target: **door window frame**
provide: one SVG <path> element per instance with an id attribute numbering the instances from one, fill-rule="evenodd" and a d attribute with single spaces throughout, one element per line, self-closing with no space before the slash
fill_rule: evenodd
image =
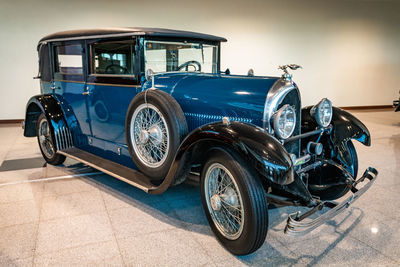
<path id="1" fill-rule="evenodd" d="M 116 86 L 137 87 L 139 84 L 138 76 L 139 64 L 139 53 L 137 44 L 137 40 L 136 36 L 131 37 L 117 38 L 92 39 L 86 41 L 86 48 L 88 52 L 87 61 L 87 80 L 88 84 L 92 84 Z M 93 44 L 100 43 L 115 42 L 118 41 L 132 41 L 132 52 L 134 55 L 133 74 L 106 74 L 94 73 L 94 61 Z"/>
<path id="2" fill-rule="evenodd" d="M 86 78 L 86 49 L 85 42 L 82 40 L 73 40 L 75 41 L 56 42 L 52 43 L 51 48 L 51 56 L 52 60 L 51 65 L 53 76 L 53 80 L 55 81 L 78 82 L 85 82 Z M 80 45 L 82 49 L 81 55 L 82 65 L 82 74 L 72 74 L 56 72 L 57 57 L 56 48 L 60 46 L 71 46 L 73 45 Z"/>

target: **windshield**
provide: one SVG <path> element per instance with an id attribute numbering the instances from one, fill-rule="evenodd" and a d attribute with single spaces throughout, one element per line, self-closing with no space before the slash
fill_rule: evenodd
<path id="1" fill-rule="evenodd" d="M 159 72 L 194 71 L 198 71 L 208 73 L 216 73 L 217 71 L 218 45 L 212 45 L 199 43 L 179 42 L 168 42 L 147 40 L 149 41 L 145 41 L 145 70 L 151 69 L 155 73 Z"/>

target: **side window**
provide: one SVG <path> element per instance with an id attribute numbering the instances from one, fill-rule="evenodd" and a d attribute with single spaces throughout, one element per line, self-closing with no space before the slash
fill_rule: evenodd
<path id="1" fill-rule="evenodd" d="M 49 48 L 47 44 L 41 44 L 39 48 L 38 54 L 39 56 L 39 71 L 38 75 L 42 81 L 49 82 L 51 81 L 51 72 L 50 63 Z"/>
<path id="2" fill-rule="evenodd" d="M 83 74 L 82 57 L 82 45 L 60 45 L 54 47 L 55 61 L 55 73 L 66 74 L 81 75 Z"/>
<path id="3" fill-rule="evenodd" d="M 91 46 L 92 58 L 92 74 L 113 75 L 134 75 L 134 58 L 135 60 L 134 51 L 134 44 L 132 40 L 126 41 L 119 41 L 107 42 L 95 43 Z"/>

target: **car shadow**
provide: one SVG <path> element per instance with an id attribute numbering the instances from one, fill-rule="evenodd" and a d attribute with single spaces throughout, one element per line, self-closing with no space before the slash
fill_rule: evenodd
<path id="1" fill-rule="evenodd" d="M 163 222 L 173 225 L 175 227 L 194 232 L 204 235 L 213 236 L 205 216 L 202 206 L 199 185 L 195 182 L 191 181 L 169 189 L 161 195 L 150 195 L 134 187 L 119 180 L 104 174 L 82 178 L 82 180 L 96 187 L 104 193 L 108 195 L 123 206 L 136 208 Z M 246 265 L 263 264 L 292 266 L 300 264 L 310 266 L 316 265 L 324 259 L 330 251 L 334 249 L 359 223 L 362 219 L 364 215 L 362 211 L 356 208 L 350 208 L 344 218 L 339 221 L 337 219 L 326 222 L 329 226 L 324 227 L 334 227 L 336 239 L 332 241 L 327 248 L 317 255 L 311 255 L 307 253 L 301 254 L 294 252 L 283 242 L 278 240 L 285 237 L 281 223 L 286 221 L 287 215 L 299 209 L 298 207 L 283 207 L 277 208 L 271 205 L 269 207 L 269 230 L 272 236 L 268 235 L 265 243 L 262 248 L 252 254 L 244 256 L 233 256 Z M 346 222 L 346 230 L 338 230 Z M 295 239 L 298 244 L 300 247 L 302 243 Z M 352 220 L 350 226 L 348 226 L 348 220 Z M 288 255 L 281 248 L 287 249 Z"/>

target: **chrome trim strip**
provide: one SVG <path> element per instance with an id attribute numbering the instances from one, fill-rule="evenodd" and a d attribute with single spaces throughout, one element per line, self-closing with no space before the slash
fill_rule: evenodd
<path id="1" fill-rule="evenodd" d="M 274 84 L 269 91 L 266 98 L 263 116 L 263 128 L 267 130 L 270 134 L 274 131 L 270 121 L 277 108 L 284 98 L 290 91 L 295 90 L 299 91 L 297 87 L 292 83 L 294 82 L 282 79 L 278 79 Z M 300 110 L 295 112 L 301 112 Z M 298 92 L 299 96 L 301 94 Z"/>
<path id="2" fill-rule="evenodd" d="M 63 149 L 65 149 L 65 145 L 63 133 L 63 127 L 60 127 L 59 130 L 60 143 L 60 147 L 61 151 Z"/>
<path id="3" fill-rule="evenodd" d="M 59 130 L 57 129 L 55 130 L 55 134 L 56 142 L 57 150 L 61 150 L 60 142 L 59 138 L 60 140 L 59 135 Z"/>
<path id="4" fill-rule="evenodd" d="M 80 81 L 68 80 L 54 80 L 54 82 L 66 82 L 75 83 L 84 84 L 85 82 L 84 81 Z"/>
<path id="5" fill-rule="evenodd" d="M 66 132 L 66 128 L 64 127 L 62 127 L 62 134 L 64 142 L 64 149 L 68 147 Z"/>
<path id="6" fill-rule="evenodd" d="M 68 131 L 69 138 L 70 142 L 70 147 L 74 146 L 73 145 L 73 139 L 71 133 L 71 131 Z"/>
<path id="7" fill-rule="evenodd" d="M 149 192 L 149 188 L 146 187 L 127 179 L 117 174 L 107 170 L 98 165 L 94 164 L 83 159 L 67 153 L 63 151 L 58 151 L 59 154 L 63 155 L 76 160 L 85 164 L 98 170 L 102 171 L 102 172 L 114 177 L 125 182 L 134 186 L 146 192 L 147 193 Z"/>
<path id="8" fill-rule="evenodd" d="M 88 82 L 87 81 L 87 85 L 91 85 L 106 86 L 124 87 L 140 88 L 142 86 L 138 85 L 132 85 L 126 84 L 128 85 L 120 84 L 104 83 Z"/>
<path id="9" fill-rule="evenodd" d="M 97 85 L 110 86 L 127 87 L 142 87 L 139 85 L 132 85 L 126 84 L 128 85 L 120 84 L 104 83 L 88 82 L 85 84 L 90 85 Z M 56 82 L 66 82 L 73 83 L 84 84 L 86 83 L 82 81 L 64 80 L 53 80 Z"/>
<path id="10" fill-rule="evenodd" d="M 69 148 L 73 146 L 73 141 L 71 133 L 67 127 L 63 126 L 62 126 L 54 130 L 55 140 L 56 138 L 55 143 L 57 150 L 57 152 L 61 150 Z"/>
<path id="11" fill-rule="evenodd" d="M 133 74 L 106 74 L 96 73 L 92 73 L 90 74 L 89 75 L 89 76 L 100 77 L 116 77 L 131 78 L 135 78 L 137 77 Z"/>

